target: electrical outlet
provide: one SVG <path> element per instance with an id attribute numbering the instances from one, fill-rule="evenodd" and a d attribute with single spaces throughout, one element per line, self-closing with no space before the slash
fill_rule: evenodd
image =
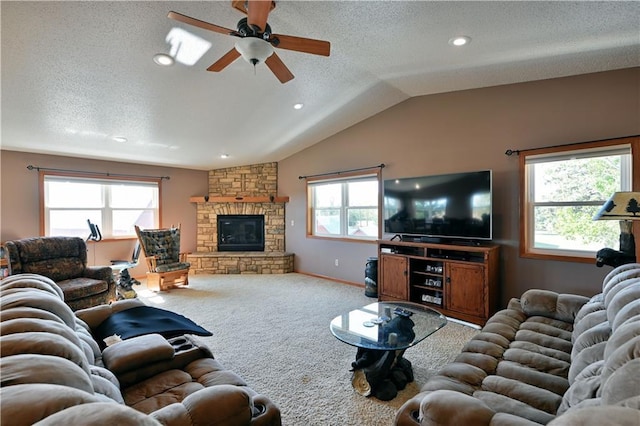
<path id="1" fill-rule="evenodd" d="M 335 266 L 338 267 L 339 265 L 339 259 L 335 259 Z"/>
<path id="2" fill-rule="evenodd" d="M 292 218 L 291 223 L 292 228 L 294 225 L 294 221 Z"/>

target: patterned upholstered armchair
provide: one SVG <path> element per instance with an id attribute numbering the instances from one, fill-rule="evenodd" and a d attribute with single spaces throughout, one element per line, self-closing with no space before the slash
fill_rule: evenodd
<path id="1" fill-rule="evenodd" d="M 36 237 L 5 242 L 11 275 L 30 273 L 42 275 L 52 279 L 62 289 L 65 303 L 75 310 L 83 309 L 107 303 L 116 300 L 116 286 L 111 268 L 107 266 L 87 266 L 87 249 L 85 241 L 78 237 Z"/>
<path id="2" fill-rule="evenodd" d="M 148 229 L 142 230 L 137 226 L 135 227 L 143 254 L 148 267 L 147 278 L 147 287 L 151 290 L 158 291 L 162 291 L 168 288 L 180 285 L 188 285 L 188 276 L 190 265 L 186 260 L 186 253 L 180 253 L 180 224 L 176 227 L 161 229 Z"/>

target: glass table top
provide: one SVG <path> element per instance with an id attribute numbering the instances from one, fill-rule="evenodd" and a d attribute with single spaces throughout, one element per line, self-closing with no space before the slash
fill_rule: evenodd
<path id="1" fill-rule="evenodd" d="M 330 322 L 330 330 L 335 337 L 348 344 L 361 348 L 379 350 L 394 350 L 405 349 L 415 345 L 447 324 L 447 320 L 443 315 L 435 310 L 418 304 L 407 302 L 377 302 L 365 306 L 336 317 Z"/>

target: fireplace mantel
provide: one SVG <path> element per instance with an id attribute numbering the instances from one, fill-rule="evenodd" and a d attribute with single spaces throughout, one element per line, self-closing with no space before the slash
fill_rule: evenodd
<path id="1" fill-rule="evenodd" d="M 235 197 L 223 196 L 195 196 L 188 199 L 193 203 L 266 203 L 272 202 L 281 203 L 285 203 L 289 202 L 289 196 L 246 196 L 248 197 L 240 196 Z"/>

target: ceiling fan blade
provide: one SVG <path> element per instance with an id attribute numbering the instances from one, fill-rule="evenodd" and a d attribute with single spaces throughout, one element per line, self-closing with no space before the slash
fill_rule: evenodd
<path id="1" fill-rule="evenodd" d="M 191 25 L 207 30 L 219 33 L 230 35 L 235 35 L 236 31 L 193 18 L 173 11 L 168 12 L 168 18 Z"/>
<path id="2" fill-rule="evenodd" d="M 273 34 L 269 40 L 275 47 L 283 49 L 297 51 L 312 54 L 326 56 L 330 56 L 330 42 L 326 41 L 279 34 Z"/>
<path id="3" fill-rule="evenodd" d="M 282 61 L 275 52 L 265 60 L 265 63 L 278 79 L 283 84 L 293 79 L 295 77 Z"/>
<path id="4" fill-rule="evenodd" d="M 242 55 L 234 48 L 233 48 L 224 55 L 217 61 L 209 67 L 208 66 L 207 71 L 218 72 L 222 71 L 226 67 Z"/>
<path id="5" fill-rule="evenodd" d="M 247 5 L 247 13 L 248 17 L 247 22 L 251 27 L 256 26 L 260 29 L 259 33 L 265 31 L 268 17 L 273 2 L 270 0 L 248 0 Z"/>

